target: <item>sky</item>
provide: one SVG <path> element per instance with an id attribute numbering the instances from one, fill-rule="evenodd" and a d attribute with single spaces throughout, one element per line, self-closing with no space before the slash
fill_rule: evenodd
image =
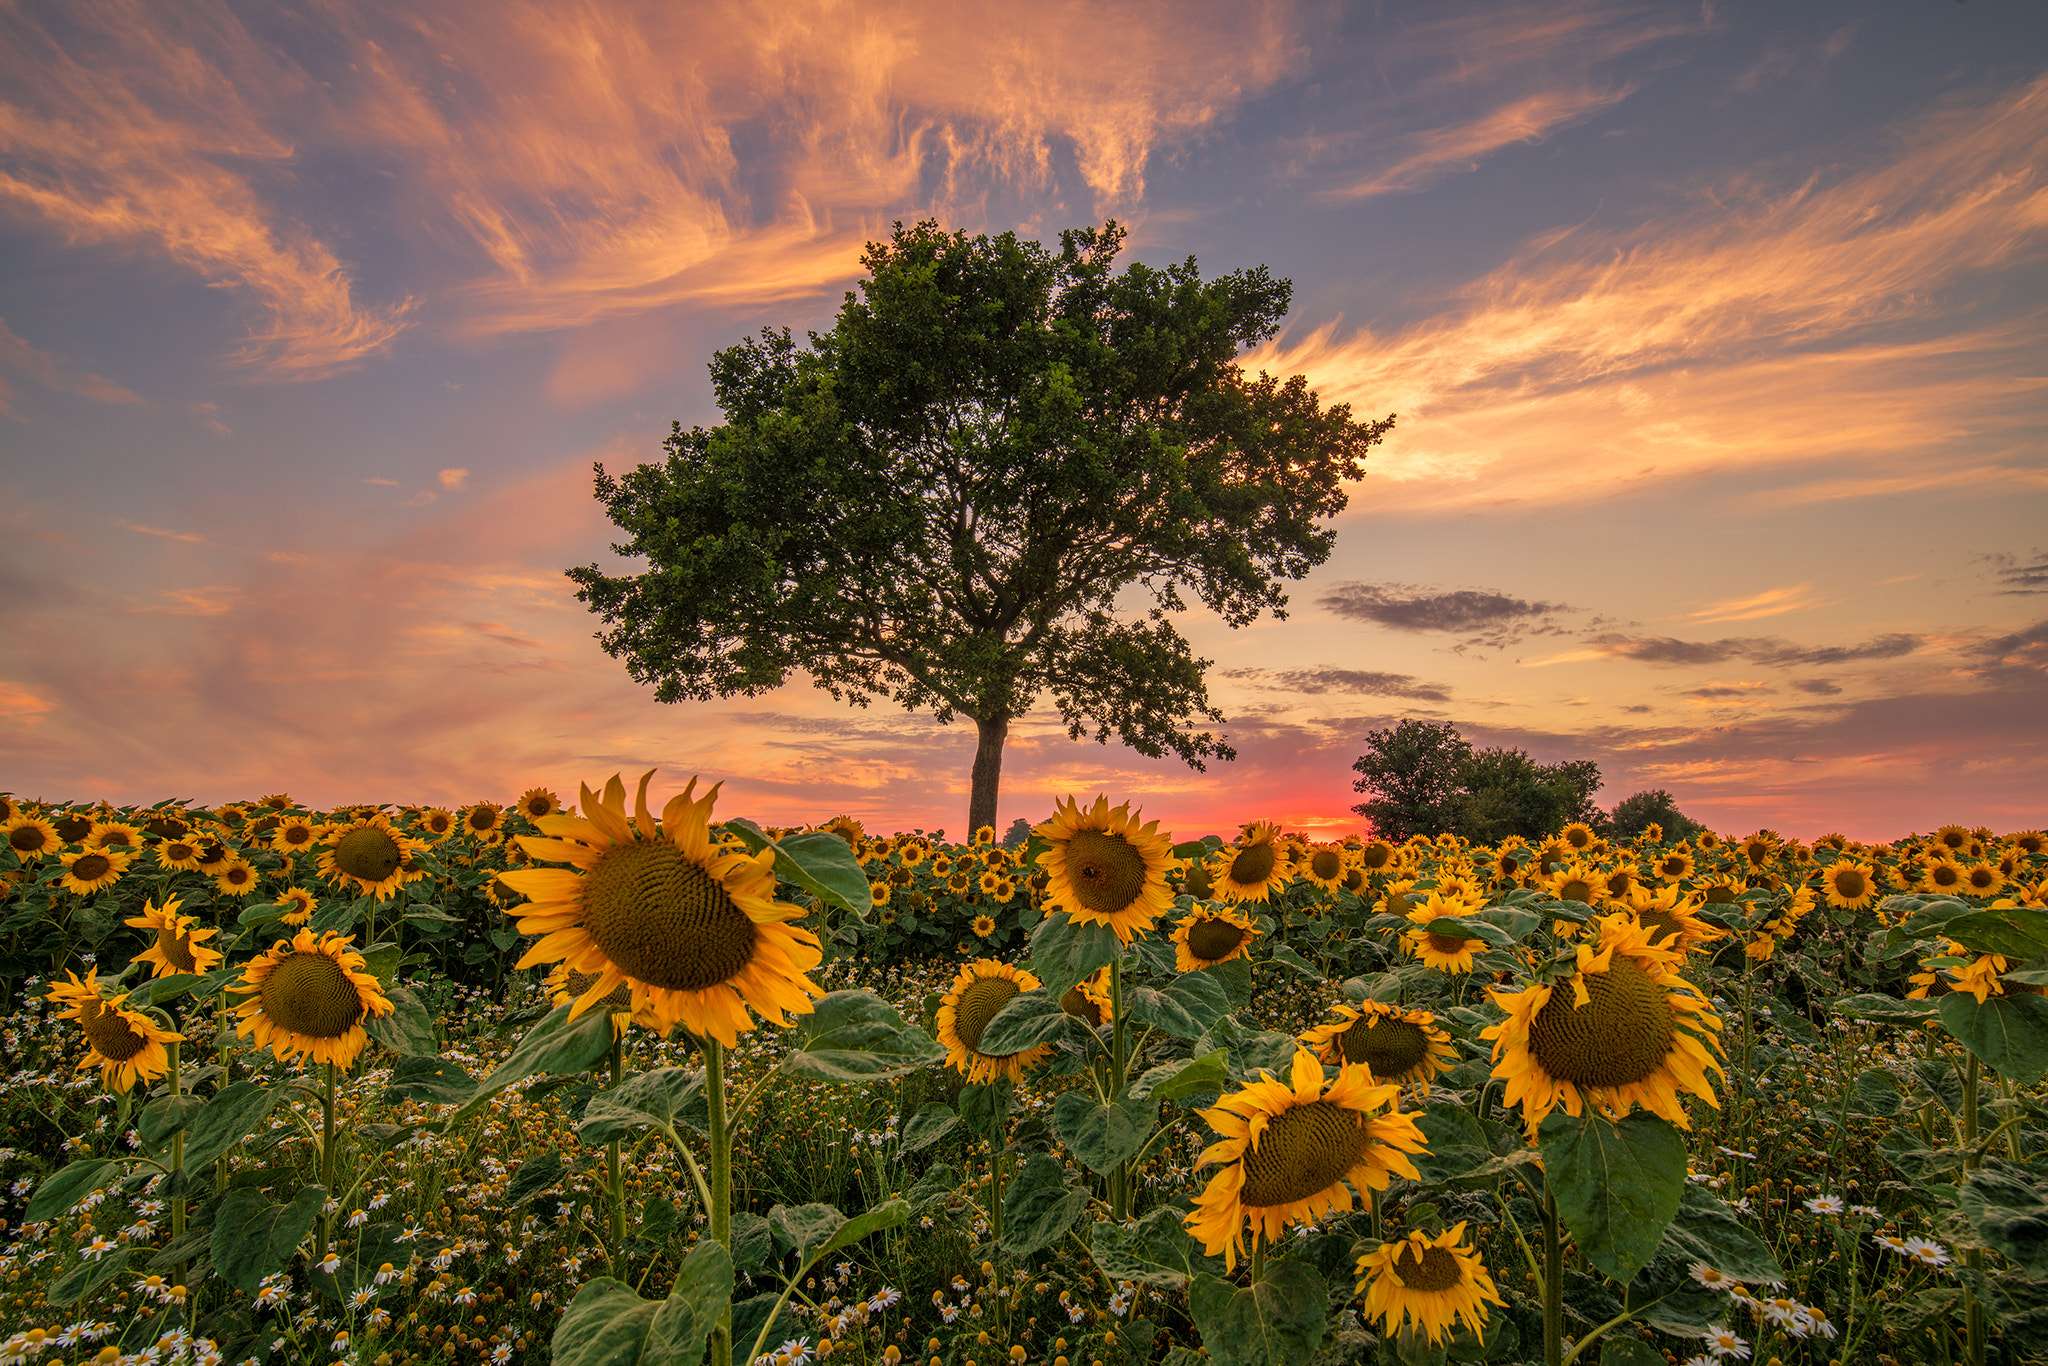
<path id="1" fill-rule="evenodd" d="M 765 695 L 663 706 L 602 651 L 564 568 L 620 560 L 591 475 L 657 459 L 670 423 L 716 425 L 707 360 L 760 327 L 829 328 L 868 243 L 901 221 L 1043 238 L 1113 217 L 1131 230 L 1124 258 L 1158 266 L 1194 257 L 1206 278 L 1262 263 L 1295 288 L 1283 332 L 1240 359 L 1396 425 L 1349 494 L 1329 560 L 1289 587 L 1290 615 L 1235 630 L 1197 606 L 1176 621 L 1202 658 L 1237 759 L 1201 771 L 1068 736 L 1049 706 L 1012 725 L 998 823 L 1104 793 L 1185 838 L 1262 818 L 1325 834 L 1360 829 L 1351 767 L 1370 732 L 1416 717 L 1549 761 L 1597 759 L 1604 805 L 1655 788 L 1716 829 L 1885 840 L 1953 821 L 2011 831 L 2048 824 L 2048 15 L 2035 0 L 1695 3 L 1514 0 L 738 3 L 14 0 L 0 6 L 0 790 L 49 800 L 463 803 L 658 769 L 654 793 L 723 780 L 718 813 L 789 825 L 851 813 L 873 829 L 963 829 L 975 730 L 882 703 L 851 710 L 799 677 Z"/>

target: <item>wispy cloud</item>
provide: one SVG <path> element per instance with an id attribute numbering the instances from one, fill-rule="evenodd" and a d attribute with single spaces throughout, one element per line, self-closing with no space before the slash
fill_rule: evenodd
<path id="1" fill-rule="evenodd" d="M 44 387 L 110 403 L 129 404 L 142 403 L 141 398 L 115 382 L 98 375 L 75 370 L 55 355 L 32 346 L 0 319 L 0 371 L 25 376 Z M 13 391 L 4 376 L 0 374 L 0 416 L 19 418 L 11 403 Z M 0 137 L 4 137 L 4 128 L 0 128 Z"/>
<path id="2" fill-rule="evenodd" d="M 1223 671 L 1217 676 L 1267 689 L 1316 696 L 1334 693 L 1397 697 L 1442 703 L 1450 701 L 1451 695 L 1445 686 L 1423 682 L 1412 675 L 1376 671 L 1331 668 L 1272 670 L 1260 668 L 1238 668 Z"/>
<path id="3" fill-rule="evenodd" d="M 1996 552 L 1982 557 L 1999 586 L 1995 591 L 2002 596 L 2029 596 L 2048 593 L 2048 555 L 2037 551 L 2026 562 L 2010 552 Z"/>
<path id="4" fill-rule="evenodd" d="M 1776 638 L 1726 638 L 1714 641 L 1685 641 L 1670 637 L 1649 637 L 1610 633 L 1593 637 L 1581 647 L 1544 658 L 1522 661 L 1524 668 L 1605 658 L 1623 659 L 1663 666 L 1705 666 L 1740 659 L 1772 667 L 1822 666 L 1900 658 L 1922 648 L 1924 637 L 1911 633 L 1887 633 L 1855 646 L 1804 647 Z"/>
<path id="5" fill-rule="evenodd" d="M 1678 614 L 1679 619 L 1713 623 L 1759 619 L 1828 605 L 1814 590 L 1810 582 L 1794 586 L 1774 588 L 1750 595 L 1722 600 L 1693 612 Z"/>
<path id="6" fill-rule="evenodd" d="M 184 532 L 138 524 L 118 519 L 114 524 L 124 529 L 139 533 L 192 544 L 210 544 L 209 538 L 200 533 Z"/>

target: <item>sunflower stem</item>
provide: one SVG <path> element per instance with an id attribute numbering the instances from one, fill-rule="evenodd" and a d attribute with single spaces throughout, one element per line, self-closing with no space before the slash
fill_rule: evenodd
<path id="1" fill-rule="evenodd" d="M 625 1199 L 621 1157 L 621 1137 L 614 1136 L 608 1146 L 608 1188 L 611 1198 L 611 1261 L 622 1270 L 624 1263 L 620 1252 L 625 1238 Z M 615 1036 L 610 1053 L 611 1086 L 615 1089 L 621 1085 L 623 1070 L 623 1041 Z"/>
<path id="2" fill-rule="evenodd" d="M 1254 1228 L 1254 1235 L 1251 1264 L 1251 1283 L 1254 1287 L 1262 1281 L 1265 1266 L 1266 1242 L 1263 1227 Z"/>
<path id="3" fill-rule="evenodd" d="M 1563 1276 L 1563 1253 L 1554 1198 L 1546 1187 L 1543 1204 L 1544 1269 L 1541 1286 L 1544 1322 L 1544 1366 L 1563 1366 L 1563 1306 L 1562 1302 Z"/>
<path id="4" fill-rule="evenodd" d="M 1121 962 L 1119 958 L 1110 964 L 1110 984 L 1112 1023 L 1112 1068 L 1109 1085 L 1111 1104 L 1126 1086 L 1127 1051 L 1127 1024 L 1123 1008 L 1121 989 Z M 1120 1223 L 1128 1217 L 1128 1191 L 1130 1162 L 1119 1163 L 1110 1176 L 1110 1194 L 1113 1219 Z"/>
<path id="5" fill-rule="evenodd" d="M 168 1094 L 174 1097 L 181 1094 L 180 1057 L 180 1042 L 173 1040 L 168 1043 Z M 181 1195 L 171 1201 L 171 1225 L 174 1239 L 185 1232 L 187 1217 L 186 1202 Z M 182 1129 L 173 1135 L 171 1149 L 171 1169 L 173 1182 L 183 1167 L 184 1134 Z M 186 1285 L 187 1264 L 182 1262 L 176 1266 L 174 1284 Z M 185 1325 L 188 1330 L 193 1326 L 191 1298 L 189 1294 L 183 1306 L 185 1313 Z"/>
<path id="6" fill-rule="evenodd" d="M 330 1244 L 332 1216 L 327 1212 L 326 1205 L 332 1197 L 335 1174 L 335 1125 L 337 1068 L 333 1061 L 325 1063 L 325 1085 L 323 1093 L 323 1121 L 321 1155 L 321 1182 L 324 1194 L 318 1226 L 315 1266 L 325 1261 Z"/>
<path id="7" fill-rule="evenodd" d="M 1973 1050 L 1969 1055 L 1964 1084 L 1962 1123 L 1966 1170 L 1974 1170 L 1981 1166 L 1983 1153 L 1975 1151 L 1978 1129 L 1978 1099 L 1981 1063 Z M 1986 1351 L 1983 1307 L 1966 1279 L 1964 1286 L 1967 1341 L 1965 1358 L 1969 1366 L 1983 1366 Z M 1982 1267 L 1981 1249 L 1972 1248 L 1965 1252 L 1965 1264 L 1973 1270 Z"/>
<path id="8" fill-rule="evenodd" d="M 710 1156 L 710 1207 L 708 1211 L 711 1235 L 730 1251 L 731 1177 L 731 1141 L 728 1131 L 723 1066 L 723 1045 L 715 1038 L 705 1037 L 700 1040 L 706 1065 L 705 1084 Z M 711 1339 L 709 1360 L 715 1364 L 732 1360 L 732 1322 L 730 1300 L 721 1311 Z"/>

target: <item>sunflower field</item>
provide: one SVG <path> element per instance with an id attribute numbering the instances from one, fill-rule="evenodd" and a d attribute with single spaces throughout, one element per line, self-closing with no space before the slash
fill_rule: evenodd
<path id="1" fill-rule="evenodd" d="M 720 818 L 694 780 L 657 809 L 616 776 L 569 808 L 545 788 L 456 810 L 370 805 L 311 812 L 282 794 L 213 809 L 0 802 L 0 1062 L 0 1363 L 521 1363 L 755 1366 L 1338 1366 L 1342 1363 L 2004 1363 L 2048 1360 L 2048 839 L 1952 826 L 1883 846 L 1757 834 L 1611 842 L 1578 824 L 1539 844 L 1314 839 L 1269 822 L 1182 842 L 1125 803 L 1065 801 L 1018 846 L 918 831 L 881 837 L 843 816 L 800 830 Z"/>

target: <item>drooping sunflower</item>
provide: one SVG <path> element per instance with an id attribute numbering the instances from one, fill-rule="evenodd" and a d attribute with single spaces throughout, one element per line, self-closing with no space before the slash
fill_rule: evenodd
<path id="1" fill-rule="evenodd" d="M 1349 866 L 1348 852 L 1340 843 L 1328 842 L 1311 845 L 1297 867 L 1298 875 L 1327 891 L 1336 891 L 1342 884 L 1343 875 Z"/>
<path id="2" fill-rule="evenodd" d="M 1170 834 L 1159 833 L 1157 821 L 1139 825 L 1141 813 L 1132 811 L 1127 803 L 1111 809 L 1103 795 L 1085 812 L 1069 797 L 1056 806 L 1054 817 L 1032 831 L 1051 845 L 1036 861 L 1049 877 L 1044 893 L 1047 906 L 1064 909 L 1075 924 L 1107 924 L 1124 944 L 1152 926 L 1173 904 L 1167 876 L 1178 868 Z"/>
<path id="3" fill-rule="evenodd" d="M 1362 1297 L 1362 1317 L 1379 1319 L 1385 1335 L 1395 1337 L 1411 1319 L 1435 1343 L 1459 1320 L 1482 1338 L 1488 1317 L 1487 1302 L 1506 1307 L 1476 1250 L 1462 1247 L 1465 1221 L 1432 1240 L 1422 1230 L 1413 1230 L 1405 1238 L 1388 1241 L 1358 1259 L 1354 1270 L 1362 1277 L 1354 1291 Z"/>
<path id="4" fill-rule="evenodd" d="M 1700 881 L 1700 893 L 1706 903 L 1734 905 L 1749 887 L 1747 879 L 1733 872 L 1722 872 L 1702 877 Z"/>
<path id="5" fill-rule="evenodd" d="M 196 929 L 197 918 L 180 913 L 181 899 L 170 898 L 159 907 L 147 899 L 141 916 L 124 920 L 126 925 L 154 932 L 154 942 L 135 956 L 136 961 L 152 963 L 152 976 L 206 973 L 223 960 L 225 955 L 203 943 L 219 934 L 218 928 Z"/>
<path id="6" fill-rule="evenodd" d="M 1049 1045 L 1038 1045 L 1022 1052 L 1001 1055 L 984 1053 L 979 1046 L 988 1023 L 1007 1002 L 1023 992 L 1037 989 L 1041 982 L 1033 974 L 991 959 L 979 958 L 962 967 L 949 993 L 942 998 L 936 1018 L 938 1042 L 948 1049 L 947 1064 L 961 1072 L 970 1084 L 990 1083 L 1003 1076 L 1019 1082 L 1027 1071 L 1052 1053 Z"/>
<path id="7" fill-rule="evenodd" d="M 1507 1080 L 1505 1103 L 1520 1104 L 1530 1135 L 1560 1101 L 1571 1116 L 1578 1117 L 1588 1105 L 1618 1122 L 1638 1104 L 1683 1128 L 1690 1128 L 1680 1092 L 1690 1092 L 1719 1108 L 1706 1072 L 1720 1072 L 1720 1021 L 1700 991 L 1678 974 L 1679 952 L 1651 941 L 1648 930 L 1628 915 L 1611 915 L 1597 921 L 1597 941 L 1578 945 L 1576 971 L 1555 985 L 1536 983 L 1517 991 L 1489 992 L 1509 1018 L 1480 1032 L 1495 1042 L 1492 1075 Z"/>
<path id="8" fill-rule="evenodd" d="M 384 900 L 395 894 L 404 883 L 421 875 L 408 867 L 408 855 L 420 849 L 419 843 L 395 828 L 380 811 L 344 824 L 331 825 L 324 833 L 318 859 L 319 871 L 333 884 Z"/>
<path id="9" fill-rule="evenodd" d="M 571 1004 L 579 1000 L 597 982 L 594 975 L 576 971 L 564 963 L 558 963 L 547 975 L 543 984 L 554 1005 Z M 623 1038 L 629 1025 L 635 1020 L 631 986 L 623 981 L 599 999 L 598 1006 L 610 1014 L 615 1038 Z"/>
<path id="10" fill-rule="evenodd" d="M 1644 927 L 1651 941 L 1687 954 L 1695 947 L 1725 938 L 1725 931 L 1700 918 L 1697 914 L 1698 902 L 1677 886 L 1668 886 L 1655 890 L 1639 886 L 1629 892 L 1625 903 L 1638 922 Z"/>
<path id="11" fill-rule="evenodd" d="M 1247 955 L 1259 931 L 1251 917 L 1231 906 L 1219 906 L 1214 909 L 1198 910 L 1180 920 L 1171 938 L 1176 947 L 1177 971 L 1188 972 Z"/>
<path id="12" fill-rule="evenodd" d="M 1329 1007 L 1337 1020 L 1305 1030 L 1298 1038 L 1318 1051 L 1319 1060 L 1328 1065 L 1365 1065 L 1378 1082 L 1413 1083 L 1424 1088 L 1433 1076 L 1454 1066 L 1455 1059 L 1449 1034 L 1436 1026 L 1433 1013 L 1370 1000 L 1354 1005 L 1343 1001 Z"/>
<path id="13" fill-rule="evenodd" d="M 111 886 L 120 881 L 133 858 L 133 854 L 117 849 L 87 849 L 76 851 L 66 850 L 57 854 L 65 869 L 58 879 L 58 885 L 76 894 L 86 895 Z"/>
<path id="14" fill-rule="evenodd" d="M 1210 875 L 1215 899 L 1233 902 L 1265 900 L 1285 883 L 1291 871 L 1278 843 L 1279 825 L 1269 822 L 1255 822 L 1248 825 L 1237 843 L 1223 847 L 1210 857 Z"/>
<path id="15" fill-rule="evenodd" d="M 1225 1164 L 1207 1185 L 1184 1224 L 1210 1255 L 1222 1254 L 1233 1271 L 1247 1223 L 1270 1244 L 1292 1222 L 1318 1222 L 1330 1214 L 1353 1208 L 1352 1191 L 1385 1190 L 1392 1175 L 1420 1178 L 1408 1154 L 1425 1151 L 1426 1141 L 1414 1116 L 1398 1111 L 1399 1084 L 1376 1082 L 1366 1066 L 1344 1066 L 1326 1086 L 1321 1062 L 1305 1047 L 1296 1050 L 1288 1082 L 1261 1071 L 1260 1080 L 1226 1096 L 1202 1115 L 1221 1138 L 1204 1151 L 1198 1165 Z"/>
<path id="16" fill-rule="evenodd" d="M 562 805 L 559 796 L 550 789 L 543 786 L 534 786 L 523 792 L 515 803 L 515 809 L 529 821 L 536 821 L 543 817 L 561 813 Z"/>
<path id="17" fill-rule="evenodd" d="M 280 1061 L 309 1060 L 349 1069 L 369 1041 L 362 1022 L 369 1016 L 390 1014 L 394 1008 L 375 976 L 366 971 L 363 956 L 351 948 L 353 937 L 328 933 L 318 936 L 303 927 L 289 940 L 282 939 L 249 963 L 242 977 L 226 990 L 248 997 L 232 1009 L 241 1018 L 236 1034 L 253 1038 L 256 1047 L 269 1047 Z"/>
<path id="18" fill-rule="evenodd" d="M 285 924 L 296 926 L 307 924 L 317 907 L 317 898 L 313 892 L 304 888 L 292 887 L 284 890 L 274 901 L 275 905 L 288 908 L 279 918 Z"/>
<path id="19" fill-rule="evenodd" d="M 57 1017 L 78 1021 L 89 1045 L 87 1055 L 74 1070 L 100 1067 L 103 1086 L 113 1093 L 127 1093 L 140 1080 L 146 1084 L 167 1073 L 170 1059 L 164 1044 L 185 1039 L 182 1034 L 163 1029 L 145 1014 L 125 1008 L 126 993 L 110 999 L 102 997 L 97 981 L 97 968 L 92 968 L 84 982 L 68 971 L 69 984 L 54 984 L 46 996 L 72 1007 Z"/>
<path id="20" fill-rule="evenodd" d="M 1826 903 L 1832 907 L 1844 909 L 1861 909 L 1869 905 L 1876 897 L 1877 883 L 1874 870 L 1866 864 L 1841 860 L 1830 866 L 1822 876 Z"/>
<path id="21" fill-rule="evenodd" d="M 4 834 L 10 848 L 22 860 L 43 857 L 55 852 L 63 846 L 53 821 L 20 811 L 0 826 L 0 834 Z"/>
<path id="22" fill-rule="evenodd" d="M 315 848 L 321 834 L 320 823 L 310 817 L 295 815 L 282 818 L 268 833 L 268 840 L 274 850 L 287 855 Z"/>
<path id="23" fill-rule="evenodd" d="M 581 816 L 555 815 L 536 821 L 544 837 L 519 836 L 520 845 L 537 860 L 571 864 L 576 869 L 532 869 L 502 874 L 500 881 L 532 899 L 517 924 L 521 933 L 543 936 L 519 960 L 517 967 L 561 961 L 595 979 L 571 1011 L 577 1017 L 623 981 L 633 984 L 636 1014 L 646 1010 L 664 1033 L 678 1025 L 730 1047 L 755 1026 L 748 1009 L 780 1026 L 790 1014 L 808 1014 L 822 990 L 803 975 L 823 961 L 817 936 L 789 923 L 807 913 L 803 907 L 775 901 L 774 849 L 751 855 L 713 845 L 708 822 L 720 785 L 694 799 L 695 778 L 665 806 L 658 824 L 645 803 L 651 771 L 640 779 L 634 814 L 627 817 L 623 782 L 614 774 L 601 795 L 582 788 Z"/>

